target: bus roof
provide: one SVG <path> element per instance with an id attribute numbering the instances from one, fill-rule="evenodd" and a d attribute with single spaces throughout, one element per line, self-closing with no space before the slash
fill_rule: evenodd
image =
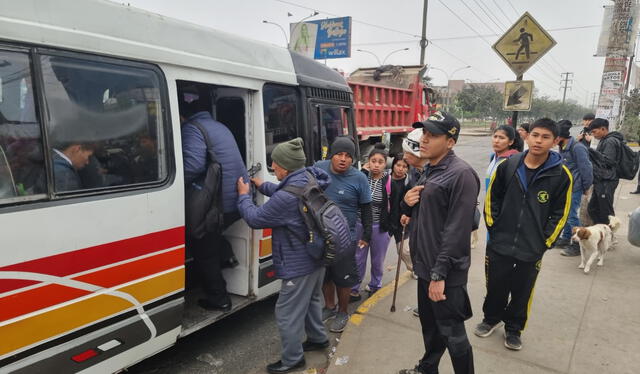
<path id="1" fill-rule="evenodd" d="M 22 0 L 18 1 L 3 1 L 0 13 L 0 40 L 17 41 L 146 61 L 154 63 L 186 66 L 268 81 L 297 84 L 292 59 L 287 49 L 156 14 L 126 5 L 103 0 Z"/>
<path id="2" fill-rule="evenodd" d="M 292 51 L 291 56 L 297 76 L 298 82 L 300 85 L 351 92 L 351 90 L 343 76 L 336 71 L 314 60 Z"/>

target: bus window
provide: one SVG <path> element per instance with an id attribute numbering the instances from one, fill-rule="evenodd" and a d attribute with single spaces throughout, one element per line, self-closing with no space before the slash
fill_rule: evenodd
<path id="1" fill-rule="evenodd" d="M 326 158 L 328 149 L 335 139 L 337 137 L 341 135 L 348 135 L 348 129 L 347 114 L 344 107 L 328 106 L 320 106 L 320 117 L 321 123 L 320 127 L 321 133 L 321 142 L 320 156 L 322 160 Z"/>
<path id="2" fill-rule="evenodd" d="M 46 182 L 41 133 L 36 114 L 29 56 L 25 53 L 4 51 L 0 50 L 0 180 L 0 203 L 5 198 L 43 194 L 46 190 Z"/>
<path id="3" fill-rule="evenodd" d="M 280 143 L 293 139 L 298 136 L 297 127 L 297 118 L 298 98 L 296 88 L 271 84 L 266 84 L 263 89 L 263 101 L 265 128 L 265 141 L 267 164 L 271 172 L 271 151 Z"/>
<path id="4" fill-rule="evenodd" d="M 50 153 L 52 158 L 55 190 L 60 192 L 112 187 L 159 181 L 166 177 L 167 171 L 162 129 L 162 110 L 158 75 L 149 69 L 60 56 L 41 56 L 41 62 L 45 94 L 49 117 L 48 130 L 51 146 Z"/>

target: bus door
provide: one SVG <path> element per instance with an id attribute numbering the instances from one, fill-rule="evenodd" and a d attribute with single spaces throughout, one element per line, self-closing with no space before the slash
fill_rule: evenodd
<path id="1" fill-rule="evenodd" d="M 247 123 L 251 123 L 249 111 L 250 106 L 249 101 L 251 97 L 247 89 L 224 87 L 216 87 L 214 101 L 214 118 L 228 127 L 234 136 L 242 157 L 246 165 L 250 166 L 249 162 L 253 160 L 247 152 L 252 142 L 247 136 Z M 246 296 L 254 293 L 251 287 L 251 273 L 254 266 L 252 255 L 252 231 L 243 220 L 239 219 L 225 231 L 224 235 L 232 246 L 235 255 L 239 262 L 238 267 L 223 269 L 223 275 L 227 283 L 227 292 L 237 295 Z"/>
<path id="2" fill-rule="evenodd" d="M 352 114 L 350 108 L 343 106 L 331 104 L 325 104 L 311 103 L 310 117 L 313 130 L 312 135 L 314 158 L 316 160 L 325 160 L 328 156 L 329 149 L 336 137 L 344 135 L 350 135 L 354 136 L 350 127 L 352 120 Z M 355 164 L 359 160 L 353 160 Z"/>

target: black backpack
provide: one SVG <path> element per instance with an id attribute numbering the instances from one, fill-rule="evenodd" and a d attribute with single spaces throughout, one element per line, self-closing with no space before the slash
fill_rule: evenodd
<path id="1" fill-rule="evenodd" d="M 286 185 L 282 190 L 291 193 L 299 198 L 299 208 L 308 230 L 307 237 L 300 240 L 306 243 L 306 248 L 311 257 L 317 260 L 322 260 L 325 265 L 331 265 L 350 249 L 352 242 L 350 230 L 348 222 L 338 206 L 331 200 L 327 198 L 323 191 L 319 186 L 315 177 L 311 172 L 307 171 L 308 181 L 306 186 L 302 187 Z"/>
<path id="2" fill-rule="evenodd" d="M 207 165 L 205 173 L 186 187 L 185 196 L 185 211 L 186 231 L 189 236 L 196 239 L 201 239 L 206 233 L 220 233 L 223 226 L 222 190 L 221 186 L 222 174 L 222 166 L 217 160 L 211 146 L 211 143 L 206 130 L 199 122 L 193 121 L 191 123 L 196 126 L 203 135 L 207 149 Z"/>
<path id="3" fill-rule="evenodd" d="M 634 179 L 634 178 L 638 172 L 640 159 L 638 153 L 634 151 L 624 142 L 620 142 L 621 147 L 619 148 L 621 149 L 619 161 L 616 168 L 617 172 L 619 178 L 630 180 Z"/>

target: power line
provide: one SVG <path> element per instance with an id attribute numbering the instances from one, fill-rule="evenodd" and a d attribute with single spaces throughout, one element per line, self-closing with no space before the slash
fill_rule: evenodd
<path id="1" fill-rule="evenodd" d="M 513 10 L 516 15 L 516 17 L 519 17 L 519 13 L 518 12 L 512 3 L 511 0 L 507 0 L 507 1 Z"/>
<path id="2" fill-rule="evenodd" d="M 484 41 L 487 45 L 491 47 L 491 45 L 487 40 L 483 38 L 479 32 L 478 32 L 465 21 L 456 13 L 447 6 L 442 0 L 438 0 L 439 3 L 447 9 L 448 9 L 450 13 L 454 15 L 457 18 Z"/>
<path id="3" fill-rule="evenodd" d="M 505 19 L 509 20 L 509 18 L 503 10 L 501 6 L 498 4 L 496 0 L 492 0 L 493 2 L 502 14 L 504 15 Z"/>
<path id="4" fill-rule="evenodd" d="M 498 22 L 494 21 L 494 19 L 492 15 L 484 9 L 482 5 L 486 6 L 486 5 L 482 0 L 478 1 L 479 0 L 473 0 L 476 4 L 487 17 L 488 18 L 497 26 L 499 30 L 504 31 L 507 27 L 501 24 L 503 23 L 501 21 L 499 26 L 499 24 L 498 24 L 499 20 L 496 18 Z M 488 6 L 487 9 L 489 9 Z"/>
<path id="5" fill-rule="evenodd" d="M 466 2 L 464 0 L 460 0 L 461 3 L 483 24 L 489 31 L 493 33 L 494 31 L 482 18 L 478 16 L 472 8 L 468 6 Z"/>

